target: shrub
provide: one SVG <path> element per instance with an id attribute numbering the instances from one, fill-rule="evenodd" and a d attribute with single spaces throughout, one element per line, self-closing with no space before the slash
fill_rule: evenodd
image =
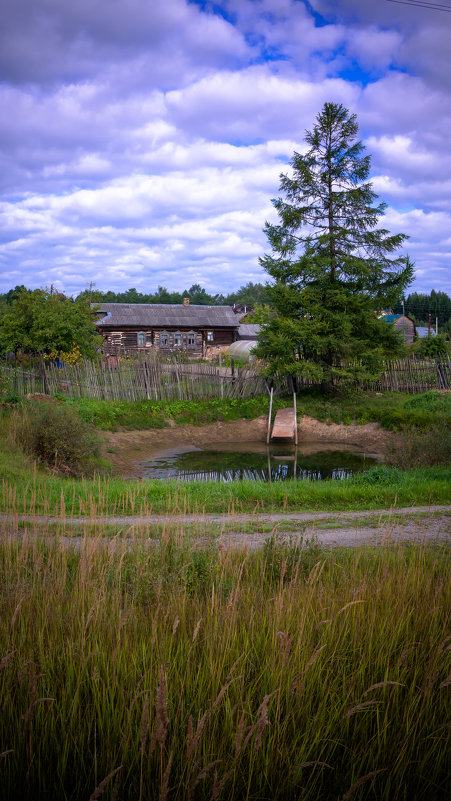
<path id="1" fill-rule="evenodd" d="M 448 426 L 443 423 L 428 430 L 413 429 L 405 433 L 402 441 L 398 438 L 390 442 L 387 448 L 386 459 L 388 463 L 404 470 L 420 467 L 426 467 L 440 465 L 449 465 L 451 461 L 451 432 Z"/>
<path id="2" fill-rule="evenodd" d="M 92 473 L 98 461 L 100 452 L 99 441 L 93 429 L 79 417 L 75 410 L 58 402 L 42 401 L 29 404 L 13 415 L 10 428 L 11 436 L 16 443 L 38 460 L 54 470 L 74 475 Z"/>
<path id="3" fill-rule="evenodd" d="M 426 357 L 435 358 L 448 353 L 449 349 L 449 344 L 447 341 L 445 334 L 437 334 L 439 335 L 426 337 L 419 340 L 415 347 L 415 351 L 419 354 Z"/>

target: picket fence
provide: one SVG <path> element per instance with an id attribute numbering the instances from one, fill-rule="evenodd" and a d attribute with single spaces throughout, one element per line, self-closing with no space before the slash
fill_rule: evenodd
<path id="1" fill-rule="evenodd" d="M 3 394 L 13 394 L 21 396 L 38 393 L 67 396 L 73 398 L 94 398 L 106 400 L 191 400 L 214 397 L 227 398 L 246 398 L 266 393 L 270 389 L 267 381 L 253 366 L 235 367 L 234 363 L 229 367 L 209 363 L 183 362 L 175 357 L 170 361 L 163 361 L 155 357 L 147 356 L 133 359 L 108 358 L 96 361 L 82 361 L 74 365 L 50 363 L 41 358 L 27 369 L 5 365 L 0 367 L 0 390 L 3 386 Z M 430 360 L 410 356 L 404 359 L 387 362 L 383 374 L 375 381 L 361 383 L 361 389 L 380 391 L 400 391 L 415 393 L 430 390 L 451 390 L 451 362 L 448 356 Z M 275 393 L 280 395 L 292 392 L 292 388 L 284 378 L 274 382 Z M 298 382 L 298 389 L 314 385 L 315 382 L 305 379 Z"/>

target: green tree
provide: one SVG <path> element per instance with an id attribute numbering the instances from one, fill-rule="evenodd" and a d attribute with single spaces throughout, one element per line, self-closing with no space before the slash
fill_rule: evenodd
<path id="1" fill-rule="evenodd" d="M 0 351 L 7 351 L 35 353 L 69 352 L 77 345 L 82 356 L 88 357 L 93 356 L 97 348 L 103 341 L 96 331 L 89 302 L 77 302 L 59 293 L 50 292 L 46 290 L 29 290 L 23 289 L 12 302 L 9 309 L 0 316 Z"/>
<path id="2" fill-rule="evenodd" d="M 241 304 L 252 307 L 255 307 L 258 303 L 260 306 L 269 305 L 271 300 L 270 292 L 267 286 L 262 284 L 255 284 L 252 282 L 248 282 L 247 284 L 241 287 L 235 292 L 229 294 L 225 299 L 226 305 Z"/>
<path id="3" fill-rule="evenodd" d="M 212 296 L 207 293 L 205 289 L 198 284 L 193 284 L 189 290 L 185 290 L 183 294 L 184 296 L 189 297 L 191 304 L 196 305 L 213 305 L 213 300 Z"/>
<path id="4" fill-rule="evenodd" d="M 429 321 L 429 314 L 431 317 L 431 323 L 435 327 L 437 319 L 440 330 L 444 331 L 449 320 L 451 320 L 451 300 L 445 292 L 432 290 L 429 295 L 415 292 L 408 295 L 404 300 L 404 312 L 413 319 L 417 325 L 427 326 Z M 403 309 L 403 305 L 400 301 L 393 309 L 396 313 L 401 313 Z"/>
<path id="5" fill-rule="evenodd" d="M 340 105 L 327 102 L 317 117 L 313 130 L 304 136 L 310 149 L 303 155 L 295 152 L 291 162 L 292 174 L 281 174 L 280 189 L 282 196 L 272 201 L 280 219 L 278 224 L 266 223 L 265 230 L 273 252 L 259 261 L 273 280 L 271 295 L 276 315 L 262 329 L 256 354 L 268 362 L 267 374 L 310 375 L 327 387 L 337 378 L 350 382 L 376 373 L 383 359 L 401 351 L 403 347 L 393 327 L 377 319 L 375 312 L 396 303 L 412 279 L 413 267 L 408 256 L 395 255 L 406 238 L 403 234 L 393 234 L 376 226 L 385 209 L 385 203 L 376 203 L 377 198 L 368 180 L 371 158 L 363 154 L 364 146 L 357 140 L 358 128 L 356 117 Z"/>
<path id="6" fill-rule="evenodd" d="M 445 333 L 440 335 L 426 337 L 419 339 L 415 345 L 415 352 L 416 352 L 422 355 L 434 358 L 448 353 L 449 348 Z"/>
<path id="7" fill-rule="evenodd" d="M 248 324 L 255 324 L 262 325 L 266 324 L 272 320 L 275 315 L 275 313 L 271 307 L 267 304 L 262 305 L 257 303 L 255 306 L 253 311 L 248 313 L 244 316 L 240 318 L 240 322 Z"/>

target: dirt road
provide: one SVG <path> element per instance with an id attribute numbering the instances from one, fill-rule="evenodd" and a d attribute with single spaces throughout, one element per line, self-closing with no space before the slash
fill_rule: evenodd
<path id="1" fill-rule="evenodd" d="M 40 528 L 46 541 L 50 538 L 49 527 L 58 526 L 58 535 L 66 544 L 79 545 L 84 539 L 83 528 L 89 534 L 89 529 L 95 526 L 97 538 L 106 544 L 111 543 L 115 536 L 124 537 L 132 544 L 136 538 L 154 541 L 160 536 L 162 530 L 169 531 L 176 528 L 179 533 L 192 534 L 193 541 L 201 545 L 213 540 L 221 547 L 245 547 L 253 550 L 262 546 L 270 534 L 275 533 L 282 539 L 289 540 L 301 536 L 305 539 L 315 538 L 318 544 L 328 547 L 354 547 L 366 544 L 375 545 L 402 542 L 451 542 L 451 506 L 431 506 L 349 512 L 267 513 L 234 515 L 226 514 L 184 515 L 114 516 L 94 520 L 90 518 L 65 518 L 20 515 L 16 517 L 0 514 L 0 539 L 30 535 L 30 529 L 39 536 Z"/>

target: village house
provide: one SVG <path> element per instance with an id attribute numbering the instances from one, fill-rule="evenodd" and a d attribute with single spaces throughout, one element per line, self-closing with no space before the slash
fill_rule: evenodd
<path id="1" fill-rule="evenodd" d="M 416 334 L 415 324 L 413 320 L 406 315 L 402 314 L 383 313 L 379 317 L 389 324 L 393 324 L 394 328 L 400 334 L 404 341 L 405 345 L 412 345 L 414 342 Z"/>
<path id="2" fill-rule="evenodd" d="M 239 321 L 231 306 L 190 305 L 189 298 L 184 298 L 183 304 L 143 304 L 109 303 L 93 304 L 97 319 L 96 327 L 105 340 L 105 349 L 106 353 L 128 352 L 148 352 L 154 349 L 161 354 L 182 353 L 191 358 L 208 357 L 216 354 L 230 346 L 238 337 Z"/>

